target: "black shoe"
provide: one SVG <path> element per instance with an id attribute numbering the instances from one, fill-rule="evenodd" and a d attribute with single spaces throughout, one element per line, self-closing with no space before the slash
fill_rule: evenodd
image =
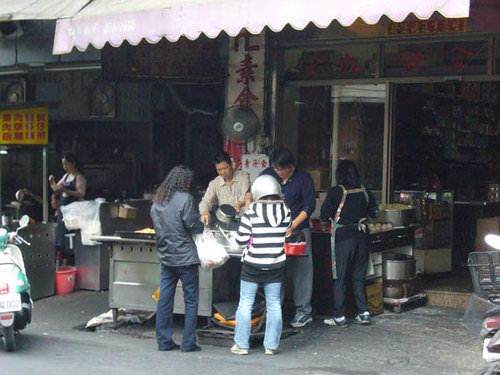
<path id="1" fill-rule="evenodd" d="M 176 344 L 173 345 L 173 346 L 166 348 L 158 348 L 159 351 L 167 351 L 178 350 L 180 349 L 180 345 Z"/>
<path id="2" fill-rule="evenodd" d="M 186 349 L 182 349 L 182 352 L 198 352 L 202 350 L 201 346 L 197 345 L 194 346 L 194 347 Z"/>

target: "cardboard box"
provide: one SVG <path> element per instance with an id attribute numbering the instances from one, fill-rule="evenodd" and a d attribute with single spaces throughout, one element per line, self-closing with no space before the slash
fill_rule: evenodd
<path id="1" fill-rule="evenodd" d="M 416 269 L 417 273 L 428 274 L 433 273 L 452 272 L 452 248 L 432 248 L 430 249 L 414 249 L 414 256 L 416 260 Z"/>
<path id="2" fill-rule="evenodd" d="M 331 186 L 329 176 L 329 170 L 327 169 L 306 169 L 306 170 L 311 176 L 313 180 L 315 189 L 316 191 L 321 190 L 328 190 Z"/>
<path id="3" fill-rule="evenodd" d="M 500 234 L 500 217 L 491 217 L 487 218 L 479 218 L 477 221 L 476 230 L 475 247 L 474 251 L 494 251 L 495 249 L 491 247 L 484 242 L 484 238 L 486 234 Z"/>
<path id="4" fill-rule="evenodd" d="M 382 282 L 374 282 L 374 283 L 366 285 L 366 291 L 368 310 L 372 316 L 377 315 L 383 313 L 383 286 Z"/>
<path id="5" fill-rule="evenodd" d="M 127 204 L 123 204 L 119 206 L 118 216 L 119 218 L 130 219 L 136 219 L 137 209 Z"/>
<path id="6" fill-rule="evenodd" d="M 111 203 L 110 206 L 110 217 L 113 218 L 117 218 L 119 214 L 119 203 Z"/>

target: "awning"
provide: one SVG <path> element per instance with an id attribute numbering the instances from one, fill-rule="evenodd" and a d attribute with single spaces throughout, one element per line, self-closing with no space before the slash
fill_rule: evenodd
<path id="1" fill-rule="evenodd" d="M 410 13 L 421 19 L 427 19 L 436 11 L 449 18 L 469 17 L 469 0 L 274 0 L 107 0 L 94 0 L 73 17 L 57 21 L 53 52 L 55 54 L 70 53 L 73 47 L 83 51 L 91 44 L 100 50 L 108 41 L 114 47 L 120 46 L 124 40 L 135 46 L 144 39 L 151 43 L 156 43 L 164 37 L 173 43 L 183 36 L 192 39 L 198 38 L 202 33 L 213 39 L 223 31 L 234 37 L 244 28 L 252 34 L 259 34 L 267 26 L 274 31 L 281 31 L 288 23 L 296 30 L 302 30 L 311 22 L 320 28 L 327 28 L 334 19 L 346 26 L 350 25 L 359 17 L 369 24 L 375 24 L 384 15 L 397 22 L 403 21 Z"/>
<path id="2" fill-rule="evenodd" d="M 52 20 L 74 16 L 79 11 L 92 0 L 0 0 L 0 21 L 31 20 Z"/>

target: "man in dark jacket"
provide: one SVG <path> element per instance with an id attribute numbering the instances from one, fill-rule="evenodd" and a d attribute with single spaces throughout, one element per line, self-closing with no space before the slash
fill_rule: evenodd
<path id="1" fill-rule="evenodd" d="M 312 308 L 311 303 L 313 283 L 313 267 L 311 237 L 311 231 L 309 225 L 309 218 L 315 208 L 316 200 L 313 180 L 309 173 L 303 169 L 297 167 L 292 153 L 287 148 L 282 148 L 275 151 L 271 156 L 271 167 L 264 170 L 260 175 L 271 175 L 280 183 L 285 203 L 291 212 L 292 218 L 291 225 L 287 232 L 287 238 L 293 234 L 302 232 L 306 241 L 304 256 L 296 257 L 292 256 L 287 258 L 287 273 L 293 283 L 293 298 L 296 308 L 296 313 L 290 324 L 294 328 L 302 327 L 312 322 Z"/>
<path id="2" fill-rule="evenodd" d="M 193 197 L 189 192 L 194 172 L 185 166 L 175 166 L 159 187 L 154 198 L 150 214 L 155 228 L 158 255 L 161 265 L 161 272 L 160 293 L 157 306 L 156 331 L 158 350 L 167 351 L 181 348 L 172 340 L 173 326 L 173 309 L 176 286 L 180 278 L 182 282 L 185 306 L 184 332 L 182 346 L 182 352 L 189 352 L 198 351 L 202 348 L 196 344 L 196 330 L 199 295 L 199 261 L 196 247 L 191 234 L 203 232 L 203 225 L 200 220 L 200 216 Z"/>

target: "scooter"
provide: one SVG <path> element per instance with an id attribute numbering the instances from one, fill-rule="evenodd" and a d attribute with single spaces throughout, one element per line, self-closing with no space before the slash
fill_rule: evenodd
<path id="1" fill-rule="evenodd" d="M 497 251 L 488 253 L 488 264 L 484 263 L 484 256 L 482 261 L 477 261 L 478 254 L 472 253 L 469 257 L 469 266 L 472 272 L 472 277 L 477 279 L 476 284 L 482 292 L 488 291 L 487 297 L 490 308 L 485 311 L 479 335 L 483 342 L 483 359 L 489 363 L 486 366 L 474 373 L 476 375 L 493 375 L 500 374 L 500 292 L 498 291 L 500 287 L 500 277 L 496 275 L 500 269 L 500 265 L 498 264 L 500 253 Z M 487 244 L 495 249 L 500 251 L 500 235 L 488 234 L 484 239 Z"/>
<path id="2" fill-rule="evenodd" d="M 16 351 L 16 346 L 15 335 L 21 330 L 25 328 L 27 324 L 31 322 L 33 303 L 31 297 L 30 285 L 26 273 L 23 257 L 18 245 L 23 244 L 30 245 L 30 243 L 23 239 L 18 233 L 19 230 L 27 226 L 30 218 L 26 215 L 19 220 L 19 226 L 15 232 L 8 232 L 6 228 L 0 228 L 0 331 L 2 338 L 3 345 L 6 351 L 11 352 Z"/>

